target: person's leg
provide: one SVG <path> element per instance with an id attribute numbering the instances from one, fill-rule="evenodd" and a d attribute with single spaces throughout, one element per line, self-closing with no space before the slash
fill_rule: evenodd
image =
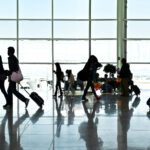
<path id="1" fill-rule="evenodd" d="M 58 85 L 60 92 L 60 96 L 64 95 L 63 94 L 61 86 L 61 81 L 58 81 Z"/>
<path id="2" fill-rule="evenodd" d="M 15 87 L 12 81 L 10 81 L 9 84 L 7 92 L 8 92 L 8 105 L 12 106 L 13 104 L 13 97 L 12 92 L 14 87 L 15 89 Z"/>
<path id="3" fill-rule="evenodd" d="M 124 92 L 124 78 L 122 78 L 120 84 L 121 95 L 122 95 L 126 94 Z"/>
<path id="4" fill-rule="evenodd" d="M 90 86 L 90 81 L 87 81 L 87 84 L 85 90 L 84 88 L 84 92 L 82 98 L 83 100 L 87 100 L 86 97 L 87 92 Z"/>
<path id="5" fill-rule="evenodd" d="M 124 92 L 125 96 L 129 96 L 129 89 L 128 78 L 125 78 L 124 81 Z"/>
<path id="6" fill-rule="evenodd" d="M 57 79 L 55 88 L 55 92 L 54 96 L 57 96 L 58 86 L 58 81 Z"/>
<path id="7" fill-rule="evenodd" d="M 6 106 L 8 103 L 8 94 L 7 94 L 5 89 L 4 84 L 5 81 L 0 81 L 0 87 L 1 91 L 3 94 L 6 100 Z"/>
<path id="8" fill-rule="evenodd" d="M 16 90 L 16 83 L 14 81 L 13 85 L 14 83 L 14 89 L 13 87 L 12 91 L 16 97 L 25 103 L 26 103 L 27 99 L 27 98 L 23 96 L 20 92 Z"/>
<path id="9" fill-rule="evenodd" d="M 92 91 L 97 100 L 101 98 L 96 94 L 96 91 L 95 91 L 93 82 L 91 80 L 90 84 Z"/>

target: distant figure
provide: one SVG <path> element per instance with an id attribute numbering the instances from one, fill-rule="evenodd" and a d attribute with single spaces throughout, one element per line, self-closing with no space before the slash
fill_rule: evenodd
<path id="1" fill-rule="evenodd" d="M 63 96 L 63 94 L 61 86 L 61 80 L 63 83 L 63 79 L 64 75 L 62 71 L 59 63 L 57 63 L 59 62 L 55 63 L 56 68 L 56 72 L 55 70 L 53 71 L 56 75 L 56 85 L 55 94 L 52 96 L 57 97 L 58 87 L 60 91 L 60 96 Z"/>
<path id="2" fill-rule="evenodd" d="M 124 58 L 120 61 L 122 62 L 122 66 L 120 72 L 119 71 L 119 76 L 121 79 L 120 85 L 121 89 L 121 95 L 124 96 L 129 96 L 129 81 L 131 77 L 132 74 L 131 73 L 130 68 L 128 63 L 127 63 L 125 58 Z"/>
<path id="3" fill-rule="evenodd" d="M 2 107 L 6 107 L 4 106 L 7 105 L 8 101 L 8 94 L 6 92 L 4 84 L 7 77 L 5 73 L 5 71 L 3 67 L 3 64 L 1 56 L 0 57 L 0 89 L 4 96 L 6 100 L 6 104 Z"/>
<path id="4" fill-rule="evenodd" d="M 104 76 L 104 83 L 102 87 L 102 89 L 104 93 L 107 92 L 112 92 L 112 88 L 110 84 L 110 79 L 108 79 L 108 75 L 106 73 Z"/>
<path id="5" fill-rule="evenodd" d="M 75 88 L 75 81 L 73 73 L 72 75 L 72 70 L 66 70 L 66 71 L 68 78 L 68 84 L 69 84 L 68 88 L 68 92 L 69 94 L 69 89 L 71 91 L 74 96 Z"/>
<path id="6" fill-rule="evenodd" d="M 19 71 L 20 67 L 19 66 L 19 62 L 15 55 L 14 54 L 15 50 L 14 47 L 8 47 L 8 57 L 9 55 L 8 59 L 9 71 L 7 73 L 9 76 L 9 80 L 8 95 L 8 102 L 4 107 L 4 108 L 11 107 L 12 107 L 13 103 L 13 94 L 19 99 L 24 102 L 26 107 L 28 106 L 29 100 L 29 99 L 25 97 L 20 93 L 16 90 L 16 82 L 12 81 L 10 77 L 13 72 L 15 72 Z"/>
<path id="7" fill-rule="evenodd" d="M 99 68 L 103 66 L 99 63 L 97 58 L 95 57 L 97 56 L 91 55 L 88 60 L 83 70 L 85 71 L 85 74 L 84 74 L 87 78 L 87 84 L 82 97 L 83 100 L 87 100 L 86 95 L 89 88 L 90 86 L 91 88 L 93 93 L 97 100 L 101 97 L 97 96 L 96 91 L 95 92 L 93 81 L 96 81 L 96 72 L 98 69 Z"/>

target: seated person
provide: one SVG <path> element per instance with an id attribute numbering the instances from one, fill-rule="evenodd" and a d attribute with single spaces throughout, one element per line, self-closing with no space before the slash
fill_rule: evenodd
<path id="1" fill-rule="evenodd" d="M 112 88 L 109 82 L 111 80 L 108 79 L 108 75 L 106 73 L 104 76 L 104 83 L 102 87 L 103 92 L 111 92 L 112 90 Z"/>

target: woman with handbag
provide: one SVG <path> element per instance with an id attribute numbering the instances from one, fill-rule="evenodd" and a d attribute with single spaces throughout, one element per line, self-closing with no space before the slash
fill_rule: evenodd
<path id="1" fill-rule="evenodd" d="M 0 89 L 4 96 L 6 100 L 6 104 L 3 106 L 7 105 L 8 101 L 8 94 L 6 92 L 4 84 L 6 79 L 7 79 L 7 77 L 5 73 L 5 71 L 3 67 L 3 64 L 1 56 L 0 57 Z"/>
<path id="2" fill-rule="evenodd" d="M 20 93 L 16 90 L 16 82 L 12 80 L 12 75 L 15 71 L 16 72 L 20 71 L 19 62 L 15 55 L 14 54 L 15 50 L 14 47 L 8 47 L 8 57 L 9 55 L 8 60 L 9 69 L 8 73 L 9 79 L 8 96 L 8 101 L 7 105 L 3 106 L 5 107 L 3 108 L 12 107 L 13 103 L 12 104 L 13 100 L 13 94 L 19 99 L 24 102 L 26 107 L 28 106 L 29 100 L 29 99 L 25 97 Z"/>

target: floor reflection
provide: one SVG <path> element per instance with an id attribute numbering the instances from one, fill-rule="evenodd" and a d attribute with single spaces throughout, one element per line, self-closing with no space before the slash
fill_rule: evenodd
<path id="1" fill-rule="evenodd" d="M 97 102 L 93 105 L 92 112 L 90 107 L 90 111 L 89 112 L 87 105 L 85 104 L 89 102 L 82 102 L 85 113 L 87 116 L 88 120 L 86 123 L 85 121 L 80 124 L 79 127 L 78 132 L 79 130 L 80 138 L 84 140 L 86 144 L 87 150 L 101 150 L 103 146 L 103 142 L 101 138 L 99 137 L 97 132 L 98 118 L 95 118 L 95 112 L 97 108 L 98 106 L 99 108 L 99 102 Z"/>

